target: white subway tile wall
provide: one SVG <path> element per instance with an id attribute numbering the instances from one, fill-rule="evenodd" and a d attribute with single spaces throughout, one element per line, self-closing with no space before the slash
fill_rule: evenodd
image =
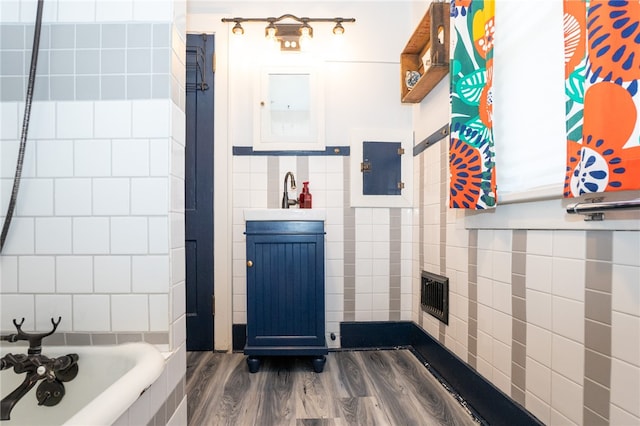
<path id="1" fill-rule="evenodd" d="M 61 316 L 59 343 L 98 344 L 147 339 L 163 350 L 176 349 L 170 364 L 172 383 L 164 379 L 152 387 L 146 408 L 132 407 L 121 424 L 167 423 L 184 395 L 184 330 L 184 216 L 183 212 L 184 158 L 184 95 L 171 95 L 183 91 L 185 29 L 174 27 L 174 20 L 185 22 L 186 6 L 183 2 L 169 0 L 76 1 L 62 0 L 45 2 L 38 68 L 23 173 L 16 212 L 2 256 L 0 329 L 13 330 L 12 318 L 25 318 L 25 329 L 49 329 L 51 318 Z M 0 6 L 0 186 L 2 215 L 7 209 L 18 150 L 37 2 L 6 0 Z"/>
<path id="2" fill-rule="evenodd" d="M 636 424 L 640 422 L 637 402 L 640 398 L 640 307 L 640 231 L 531 230 L 463 229 L 463 216 L 447 213 L 446 261 L 452 304 L 444 344 L 497 387 L 518 400 L 545 424 L 588 424 L 607 421 L 611 424 Z M 423 264 L 413 262 L 414 301 L 419 298 L 419 270 L 439 269 L 440 218 L 433 204 L 448 203 L 446 194 L 434 195 L 439 183 L 440 175 L 428 171 L 439 168 L 440 161 L 435 148 L 430 148 L 415 158 L 416 177 L 424 194 L 416 211 L 423 216 L 414 225 L 414 242 L 424 237 L 422 246 L 414 244 L 414 255 L 424 252 Z M 439 331 L 432 318 L 420 311 L 415 302 L 412 319 L 437 338 Z M 524 293 L 511 301 L 511 293 L 521 279 L 526 285 Z M 525 362 L 510 367 L 510 358 L 523 350 Z M 515 232 L 524 233 L 526 239 L 515 254 Z M 477 235 L 477 248 L 468 243 L 472 231 Z M 455 261 L 460 252 L 469 253 L 465 262 Z M 477 285 L 467 273 L 467 267 L 476 273 Z M 425 168 L 423 181 L 418 167 L 422 161 Z M 510 269 L 514 265 L 523 270 L 517 275 Z M 458 245 L 465 250 L 457 251 Z"/>

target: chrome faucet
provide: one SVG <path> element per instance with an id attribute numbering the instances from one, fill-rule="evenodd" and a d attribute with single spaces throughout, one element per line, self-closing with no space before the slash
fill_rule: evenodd
<path id="1" fill-rule="evenodd" d="M 293 200 L 289 199 L 287 187 L 287 180 L 290 176 L 291 180 L 290 186 L 292 190 L 296 190 L 296 186 L 295 179 L 293 173 L 290 171 L 286 173 L 284 180 L 284 186 L 282 202 L 282 209 L 288 209 L 292 205 L 297 204 L 297 200 L 293 199 Z"/>

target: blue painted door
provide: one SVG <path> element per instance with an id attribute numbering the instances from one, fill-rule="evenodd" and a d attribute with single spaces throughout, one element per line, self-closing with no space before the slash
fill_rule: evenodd
<path id="1" fill-rule="evenodd" d="M 213 158 L 214 128 L 213 117 L 214 101 L 213 84 L 214 72 L 212 68 L 214 49 L 214 35 L 190 34 L 187 37 L 186 92 L 186 137 L 185 160 L 185 234 L 186 256 L 186 302 L 187 350 L 194 351 L 214 350 L 213 319 L 213 298 L 214 292 L 213 269 L 214 256 L 213 249 Z"/>

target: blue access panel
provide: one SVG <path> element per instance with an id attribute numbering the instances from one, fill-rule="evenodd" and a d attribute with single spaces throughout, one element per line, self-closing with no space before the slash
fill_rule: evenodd
<path id="1" fill-rule="evenodd" d="M 361 170 L 363 174 L 363 195 L 401 195 L 401 163 L 402 147 L 400 142 L 391 142 L 363 141 L 363 161 L 361 166 Z"/>

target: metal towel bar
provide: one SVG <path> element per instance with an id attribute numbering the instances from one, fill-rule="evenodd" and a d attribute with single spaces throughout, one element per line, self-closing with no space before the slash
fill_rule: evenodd
<path id="1" fill-rule="evenodd" d="M 629 200 L 605 202 L 601 202 L 602 198 L 594 199 L 590 202 L 577 203 L 568 205 L 566 211 L 570 214 L 581 214 L 586 216 L 584 220 L 588 221 L 603 220 L 604 216 L 604 213 L 608 211 L 619 210 L 640 209 L 640 198 Z"/>

